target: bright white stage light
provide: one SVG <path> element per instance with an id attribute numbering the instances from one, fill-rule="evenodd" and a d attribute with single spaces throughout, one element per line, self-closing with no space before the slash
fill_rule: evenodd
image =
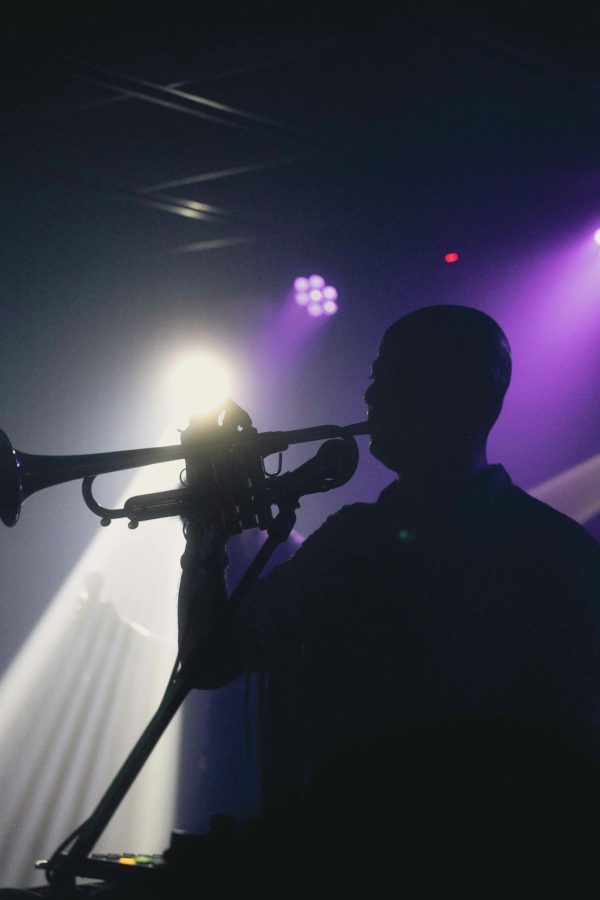
<path id="1" fill-rule="evenodd" d="M 168 381 L 169 405 L 178 424 L 184 427 L 191 417 L 203 416 L 213 411 L 218 411 L 224 401 L 231 393 L 231 373 L 225 362 L 209 351 L 199 350 L 187 352 L 181 355 L 172 369 Z"/>
<path id="2" fill-rule="evenodd" d="M 33 869 L 34 860 L 47 857 L 75 827 L 88 817 L 158 707 L 177 651 L 176 599 L 180 574 L 179 560 L 184 546 L 181 523 L 176 517 L 146 522 L 133 532 L 120 520 L 98 533 L 52 601 L 0 683 L 0 743 L 3 751 L 0 772 L 0 886 L 23 887 L 44 882 L 44 874 Z M 170 725 L 95 848 L 102 852 L 162 852 L 168 845 L 174 823 L 180 728 L 179 716 Z M 176 485 L 182 460 L 139 469 L 124 497 L 157 490 L 157 482 L 166 477 L 168 488 Z M 173 444 L 174 427 L 162 440 Z"/>
<path id="3" fill-rule="evenodd" d="M 600 246 L 600 229 L 597 229 L 594 233 L 594 240 L 596 244 Z"/>

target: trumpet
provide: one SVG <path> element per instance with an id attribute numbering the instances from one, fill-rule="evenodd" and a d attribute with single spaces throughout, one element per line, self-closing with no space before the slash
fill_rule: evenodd
<path id="1" fill-rule="evenodd" d="M 369 434 L 369 423 L 361 422 L 347 426 L 325 425 L 290 431 L 258 432 L 253 426 L 237 430 L 215 428 L 205 435 L 190 428 L 182 432 L 181 445 L 63 456 L 28 454 L 13 448 L 6 434 L 0 430 L 0 519 L 6 526 L 14 526 L 18 521 L 23 502 L 35 492 L 70 480 L 82 480 L 82 493 L 87 506 L 100 517 L 101 525 L 108 525 L 113 519 L 127 517 L 131 528 L 135 528 L 140 521 L 176 515 L 184 517 L 192 514 L 203 506 L 219 511 L 233 534 L 246 527 L 267 527 L 271 520 L 270 505 L 281 503 L 300 487 L 305 494 L 344 484 L 352 475 L 359 459 L 354 436 Z M 93 497 L 92 484 L 98 475 L 170 461 L 183 458 L 187 468 L 210 474 L 210 480 L 203 477 L 178 489 L 133 497 L 127 500 L 122 509 L 108 509 L 99 505 Z M 275 453 L 283 453 L 290 445 L 314 441 L 328 441 L 338 447 L 346 446 L 345 461 L 337 450 L 321 448 L 311 470 L 301 466 L 295 480 L 289 472 L 281 476 L 266 475 L 263 459 Z M 311 485 L 309 475 L 317 486 Z"/>

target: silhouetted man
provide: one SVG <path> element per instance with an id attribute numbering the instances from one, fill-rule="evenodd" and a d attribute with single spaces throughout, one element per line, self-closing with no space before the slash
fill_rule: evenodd
<path id="1" fill-rule="evenodd" d="M 398 475 L 374 503 L 345 506 L 308 539 L 293 558 L 258 583 L 234 619 L 221 620 L 206 643 L 205 665 L 197 684 L 209 687 L 245 669 L 264 672 L 267 680 L 262 726 L 265 817 L 271 822 L 302 822 L 304 831 L 340 847 L 398 848 L 399 835 L 414 848 L 475 839 L 494 825 L 496 841 L 507 830 L 550 834 L 578 813 L 593 787 L 599 750 L 600 646 L 598 635 L 600 548 L 578 524 L 516 488 L 502 466 L 487 464 L 486 439 L 499 414 L 511 374 L 510 348 L 501 328 L 486 314 L 466 306 L 431 306 L 405 316 L 385 332 L 366 395 L 372 454 Z M 192 577 L 198 578 L 197 548 L 188 550 L 180 598 L 205 605 L 210 620 L 218 591 L 193 598 Z"/>

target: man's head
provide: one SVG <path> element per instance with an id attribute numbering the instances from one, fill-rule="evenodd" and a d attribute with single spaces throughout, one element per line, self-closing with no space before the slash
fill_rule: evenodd
<path id="1" fill-rule="evenodd" d="M 393 324 L 384 335 L 377 359 L 373 362 L 372 383 L 365 394 L 371 431 L 371 453 L 388 467 L 398 472 L 413 469 L 421 463 L 438 462 L 484 451 L 488 433 L 499 415 L 511 375 L 511 354 L 506 336 L 490 316 L 469 306 L 440 305 L 423 308 L 410 313 Z"/>

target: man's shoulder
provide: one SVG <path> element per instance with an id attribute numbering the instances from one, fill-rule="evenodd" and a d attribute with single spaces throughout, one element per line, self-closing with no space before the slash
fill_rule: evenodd
<path id="1" fill-rule="evenodd" d="M 567 547 L 576 554 L 582 554 L 596 562 L 600 567 L 600 546 L 593 536 L 577 521 L 552 506 L 528 493 L 519 487 L 512 485 L 505 495 L 504 500 L 506 507 L 512 514 L 517 532 L 521 534 L 527 533 L 541 542 L 545 542 L 550 549 L 559 546 Z"/>
<path id="2" fill-rule="evenodd" d="M 343 536 L 349 536 L 360 533 L 366 528 L 373 527 L 378 518 L 377 503 L 359 502 L 354 503 L 345 505 L 329 516 L 325 520 L 307 540 L 308 541 L 330 538 L 339 540 Z"/>
<path id="3" fill-rule="evenodd" d="M 548 527 L 576 534 L 591 540 L 593 539 L 581 524 L 571 517 L 545 502 L 518 486 L 513 484 L 506 495 L 509 503 L 518 508 L 522 515 L 548 525 Z"/>
<path id="4" fill-rule="evenodd" d="M 305 541 L 296 556 L 304 557 L 307 551 L 335 550 L 336 555 L 347 556 L 358 550 L 364 551 L 369 547 L 378 546 L 383 536 L 387 519 L 385 507 L 381 500 L 386 493 L 387 488 L 376 502 L 356 502 L 342 506 L 325 520 Z"/>
<path id="5" fill-rule="evenodd" d="M 338 529 L 348 529 L 353 530 L 359 527 L 372 527 L 385 519 L 387 510 L 394 505 L 397 492 L 397 483 L 392 481 L 381 493 L 376 501 L 371 502 L 359 501 L 345 505 L 329 516 L 315 533 L 317 534 L 324 529 L 328 531 L 334 531 Z"/>

